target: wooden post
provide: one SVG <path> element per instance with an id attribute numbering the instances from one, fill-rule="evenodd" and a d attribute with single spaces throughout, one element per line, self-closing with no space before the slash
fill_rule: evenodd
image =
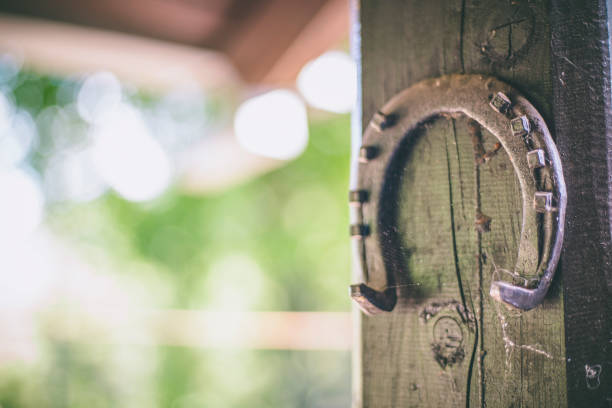
<path id="1" fill-rule="evenodd" d="M 405 159 L 396 172 L 399 181 L 396 221 L 404 270 L 396 278 L 399 297 L 394 312 L 373 316 L 358 315 L 355 353 L 353 406 L 358 407 L 515 407 L 612 406 L 612 268 L 611 209 L 612 121 L 610 86 L 608 11 L 605 0 L 585 1 L 538 1 L 460 0 L 399 1 L 354 0 L 354 42 L 361 75 L 361 120 L 354 128 L 353 140 L 358 148 L 362 128 L 391 96 L 423 79 L 455 73 L 492 75 L 520 90 L 541 113 L 552 132 L 561 155 L 568 192 L 566 236 L 560 268 L 544 303 L 528 313 L 512 310 L 494 301 L 488 294 L 491 281 L 512 271 L 516 260 L 521 224 L 520 188 L 506 152 L 502 149 L 495 154 L 495 138 L 486 131 L 474 135 L 465 116 L 438 118 L 427 126 L 415 143 L 400 152 Z M 484 151 L 493 155 L 485 164 L 479 159 Z"/>

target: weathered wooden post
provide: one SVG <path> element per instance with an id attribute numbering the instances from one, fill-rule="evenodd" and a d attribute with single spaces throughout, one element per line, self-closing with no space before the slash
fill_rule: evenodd
<path id="1" fill-rule="evenodd" d="M 364 285 L 352 287 L 352 295 L 366 310 L 383 312 L 370 316 L 357 311 L 353 406 L 358 407 L 612 407 L 612 167 L 612 118 L 610 86 L 610 1 L 542 1 L 458 0 L 400 1 L 354 0 L 354 50 L 361 67 L 361 116 L 354 125 L 355 157 L 352 187 L 355 282 L 370 282 L 374 292 Z M 554 256 L 554 242 L 563 226 L 565 230 L 560 264 L 543 301 L 528 312 L 496 300 L 489 294 L 496 280 L 528 289 L 543 286 L 545 268 Z M 390 152 L 384 129 L 395 121 L 404 126 L 408 115 L 423 111 L 435 96 L 444 107 L 459 106 L 456 112 L 438 112 L 415 128 L 405 129 L 406 138 Z M 506 112 L 485 113 L 478 92 L 468 93 L 468 79 L 450 74 L 476 75 L 474 89 L 487 86 L 488 104 L 499 88 L 506 91 L 513 106 Z M 429 78 L 432 91 L 420 93 L 421 103 L 384 105 L 399 92 Z M 392 164 L 379 168 L 385 183 L 362 191 L 363 185 L 377 181 L 364 164 L 379 155 Z M 525 114 L 527 127 L 501 136 L 496 124 Z M 381 134 L 378 145 L 361 148 L 361 135 L 371 127 Z M 529 186 L 550 194 L 535 199 L 534 207 L 525 207 L 525 188 Z M 543 141 L 546 124 L 558 148 L 560 164 Z M 559 222 L 561 199 L 567 199 L 566 222 Z M 553 174 L 561 165 L 567 192 L 561 191 L 561 180 Z"/>

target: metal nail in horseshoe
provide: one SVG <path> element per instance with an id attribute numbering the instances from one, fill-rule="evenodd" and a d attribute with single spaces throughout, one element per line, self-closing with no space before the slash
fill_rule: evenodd
<path id="1" fill-rule="evenodd" d="M 385 267 L 380 234 L 381 202 L 386 181 L 386 173 L 395 152 L 404 138 L 413 136 L 415 129 L 426 120 L 441 114 L 462 113 L 476 121 L 498 139 L 508 154 L 519 181 L 522 198 L 522 224 L 517 263 L 528 257 L 539 256 L 539 263 L 536 271 L 527 271 L 538 276 L 537 287 L 518 286 L 504 281 L 493 281 L 489 294 L 495 299 L 522 310 L 529 310 L 541 303 L 549 288 L 559 259 L 564 233 L 564 222 L 567 196 L 559 154 L 544 120 L 534 107 L 512 87 L 494 78 L 477 75 L 451 75 L 420 82 L 397 94 L 376 113 L 365 130 L 360 151 L 356 190 L 350 192 L 349 199 L 357 222 L 350 227 L 365 282 L 350 286 L 350 295 L 368 315 L 393 310 L 398 296 L 393 285 L 393 272 Z M 539 233 L 537 219 L 541 224 L 542 244 L 535 252 L 530 240 Z M 385 271 L 374 276 L 368 271 Z"/>

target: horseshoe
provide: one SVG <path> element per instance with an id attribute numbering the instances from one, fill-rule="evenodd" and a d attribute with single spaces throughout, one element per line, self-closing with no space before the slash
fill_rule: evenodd
<path id="1" fill-rule="evenodd" d="M 354 222 L 350 229 L 364 282 L 350 286 L 350 295 L 366 314 L 392 311 L 397 301 L 397 291 L 393 284 L 396 271 L 385 263 L 383 231 L 385 212 L 383 206 L 383 192 L 393 188 L 388 172 L 395 153 L 404 139 L 414 137 L 414 130 L 426 121 L 441 114 L 461 113 L 476 121 L 496 137 L 509 155 L 520 185 L 522 200 L 522 223 L 517 261 L 518 266 L 529 260 L 540 259 L 535 273 L 538 277 L 536 287 L 519 286 L 501 280 L 493 281 L 489 294 L 496 300 L 521 310 L 530 310 L 542 302 L 552 281 L 559 259 L 563 240 L 565 215 L 567 197 L 561 162 L 557 149 L 544 120 L 538 112 L 518 91 L 494 78 L 480 75 L 450 75 L 420 82 L 392 97 L 373 117 L 364 132 L 362 145 L 360 149 L 356 190 L 350 191 L 349 198 Z M 534 247 L 533 238 L 538 236 L 538 223 L 541 223 L 542 242 L 540 248 Z"/>

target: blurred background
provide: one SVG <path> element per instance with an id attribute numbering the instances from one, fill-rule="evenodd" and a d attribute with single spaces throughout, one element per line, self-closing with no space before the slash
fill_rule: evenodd
<path id="1" fill-rule="evenodd" d="M 350 405 L 351 306 L 345 289 L 350 279 L 347 205 L 350 149 L 350 113 L 356 100 L 356 68 L 347 51 L 349 14 L 346 0 L 108 0 L 4 0 L 0 1 L 0 329 L 0 407 L 175 407 L 345 407 Z"/>

